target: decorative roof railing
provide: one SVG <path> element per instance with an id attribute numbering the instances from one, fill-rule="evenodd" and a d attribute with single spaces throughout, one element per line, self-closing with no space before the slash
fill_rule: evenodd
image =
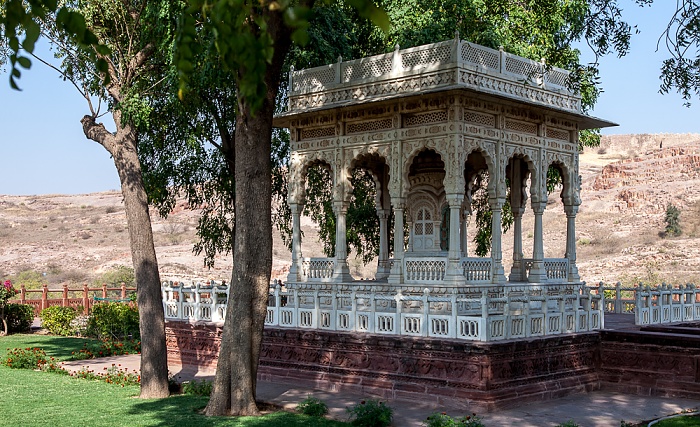
<path id="1" fill-rule="evenodd" d="M 349 61 L 339 58 L 337 63 L 306 69 L 291 71 L 289 81 L 289 111 L 307 108 L 321 107 L 378 97 L 397 96 L 407 93 L 449 86 L 473 88 L 483 92 L 490 92 L 570 111 L 580 113 L 580 97 L 568 88 L 569 71 L 505 52 L 502 48 L 498 50 L 461 40 L 457 35 L 456 39 L 401 50 L 397 47 L 393 52 Z M 377 83 L 391 83 L 396 82 L 391 88 L 378 87 Z M 439 75 L 447 71 L 452 72 L 452 76 Z M 412 78 L 421 78 L 420 82 L 410 81 Z M 516 89 L 512 87 L 513 82 L 521 87 Z"/>

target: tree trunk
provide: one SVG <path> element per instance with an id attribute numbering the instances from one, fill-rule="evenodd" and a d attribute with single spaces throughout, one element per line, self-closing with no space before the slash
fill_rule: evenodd
<path id="1" fill-rule="evenodd" d="M 102 124 L 97 124 L 92 116 L 86 116 L 81 120 L 86 137 L 103 145 L 112 156 L 120 178 L 129 232 L 131 252 L 137 288 L 141 342 L 141 398 L 160 398 L 169 396 L 168 383 L 167 354 L 165 338 L 165 325 L 159 274 L 146 191 L 143 183 L 141 169 L 137 151 L 137 136 L 135 131 L 130 125 L 120 126 L 120 113 L 114 112 L 117 134 L 108 133 Z"/>
<path id="2" fill-rule="evenodd" d="M 279 13 L 272 13 L 268 20 L 268 30 L 275 42 L 272 63 L 268 65 L 265 75 L 267 93 L 261 109 L 254 112 L 245 100 L 239 100 L 235 134 L 235 227 L 236 231 L 233 250 L 233 270 L 230 293 L 213 391 L 206 411 L 207 415 L 257 415 L 256 394 L 257 372 L 267 305 L 272 262 L 271 181 L 271 165 L 270 160 L 272 129 L 272 121 L 283 61 L 290 47 L 289 29 L 284 26 Z"/>

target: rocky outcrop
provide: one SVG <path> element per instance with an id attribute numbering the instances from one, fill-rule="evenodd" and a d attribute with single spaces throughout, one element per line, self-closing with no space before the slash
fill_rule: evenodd
<path id="1" fill-rule="evenodd" d="M 611 210 L 616 211 L 622 210 L 664 212 L 669 201 L 684 208 L 687 203 L 700 198 L 700 137 L 684 146 L 674 146 L 649 150 L 632 158 L 622 159 L 605 165 L 593 181 L 590 190 L 603 193 L 602 195 L 612 196 Z"/>

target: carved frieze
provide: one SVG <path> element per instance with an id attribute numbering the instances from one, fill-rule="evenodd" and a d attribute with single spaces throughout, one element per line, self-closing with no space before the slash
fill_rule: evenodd
<path id="1" fill-rule="evenodd" d="M 514 82 L 488 75 L 481 74 L 475 71 L 465 70 L 460 70 L 459 75 L 459 83 L 472 88 L 488 92 L 500 94 L 525 101 L 546 105 L 573 112 L 580 112 L 580 99 L 573 96 L 550 92 L 531 85 L 526 85 Z"/>
<path id="2" fill-rule="evenodd" d="M 408 127 L 423 126 L 428 124 L 437 123 L 442 123 L 448 121 L 448 115 L 446 111 L 442 110 L 432 111 L 424 113 L 412 114 L 404 116 L 403 123 L 404 127 Z"/>
<path id="3" fill-rule="evenodd" d="M 351 134 L 370 132 L 374 131 L 387 129 L 391 129 L 393 126 L 392 118 L 383 118 L 385 119 L 375 120 L 354 122 L 346 124 L 346 134 L 350 135 Z"/>

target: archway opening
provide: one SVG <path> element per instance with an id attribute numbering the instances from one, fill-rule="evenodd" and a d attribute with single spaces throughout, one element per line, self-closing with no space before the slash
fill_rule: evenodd
<path id="1" fill-rule="evenodd" d="M 444 186 L 445 164 L 439 153 L 431 149 L 424 149 L 415 155 L 408 171 L 408 179 L 409 187 L 407 199 L 407 214 L 409 233 L 409 240 L 408 253 L 432 255 L 448 250 L 449 245 L 448 239 L 442 239 L 443 232 L 449 237 L 449 217 L 442 213 L 447 206 Z"/>

